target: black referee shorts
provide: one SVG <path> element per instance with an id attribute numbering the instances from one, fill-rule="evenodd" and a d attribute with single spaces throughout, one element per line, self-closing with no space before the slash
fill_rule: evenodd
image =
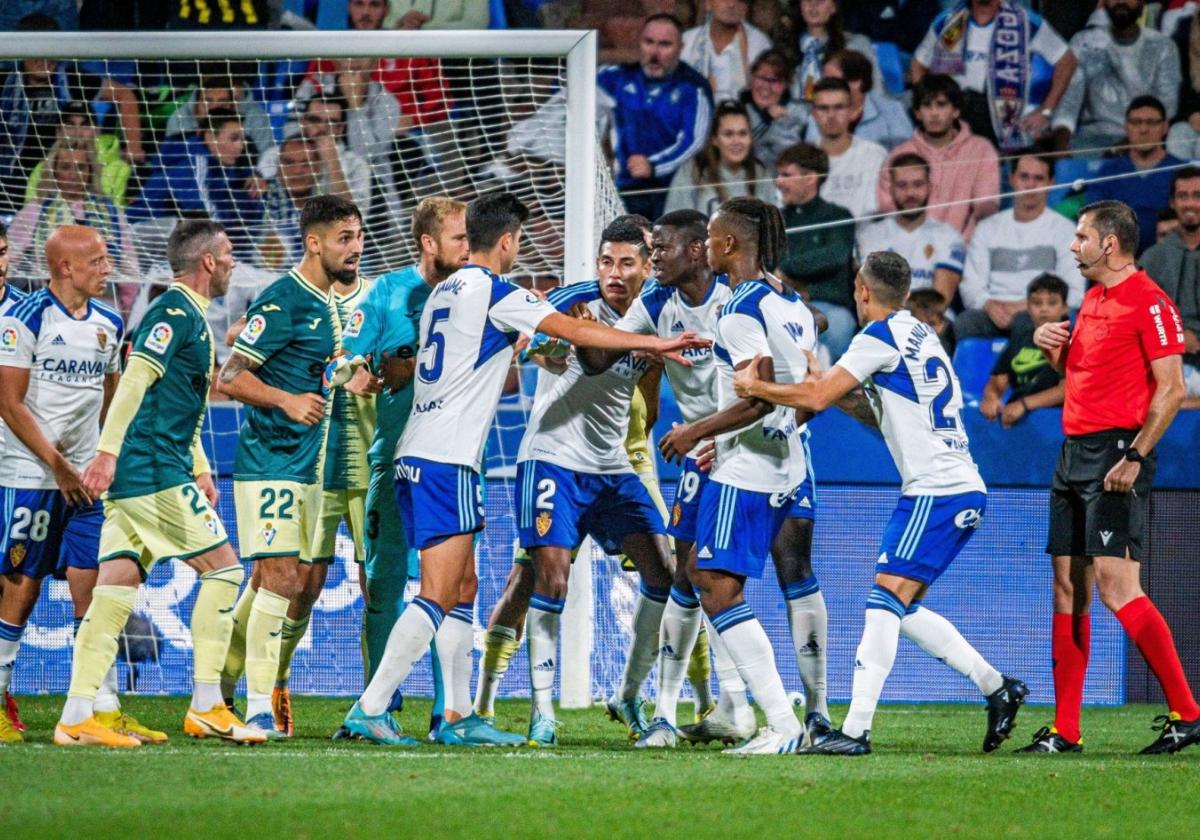
<path id="1" fill-rule="evenodd" d="M 1053 556 L 1079 555 L 1125 557 L 1127 549 L 1131 559 L 1143 561 L 1143 537 L 1151 487 L 1156 469 L 1154 453 L 1147 453 L 1132 491 L 1128 493 L 1105 492 L 1103 486 L 1104 478 L 1133 442 L 1136 430 L 1106 430 L 1086 435 L 1068 437 L 1063 444 L 1051 488 L 1049 534 L 1046 551 Z"/>

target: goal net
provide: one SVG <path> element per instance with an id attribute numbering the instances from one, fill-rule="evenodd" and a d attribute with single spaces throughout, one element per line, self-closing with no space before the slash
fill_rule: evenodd
<path id="1" fill-rule="evenodd" d="M 350 197 L 363 212 L 367 237 L 361 272 L 371 278 L 417 260 L 409 219 L 420 199 L 438 194 L 469 201 L 483 192 L 505 188 L 532 210 L 513 280 L 538 289 L 591 278 L 598 232 L 623 210 L 596 139 L 594 32 L 375 33 L 69 34 L 11 36 L 0 49 L 10 63 L 0 102 L 0 207 L 9 238 L 9 282 L 17 289 L 34 290 L 46 283 L 45 240 L 57 226 L 75 221 L 103 231 L 113 260 L 109 299 L 132 327 L 170 280 L 165 241 L 180 218 L 215 217 L 229 229 L 238 261 L 229 293 L 213 303 L 209 318 L 219 343 L 257 293 L 299 259 L 298 214 L 308 196 L 326 191 Z M 190 684 L 190 637 L 186 626 L 197 587 L 195 574 L 181 563 L 163 563 L 145 585 L 121 655 L 126 687 L 153 692 L 183 692 Z M 523 368 L 511 376 L 487 449 L 487 528 L 479 547 L 480 594 L 475 622 L 480 633 L 508 575 L 515 537 L 512 487 L 516 453 L 532 399 L 534 372 Z M 296 660 L 295 690 L 349 695 L 361 689 L 359 633 L 361 606 L 350 538 L 342 533 L 335 565 Z M 15 691 L 62 691 L 69 679 L 72 606 L 64 583 L 53 582 L 33 615 L 15 675 Z M 231 472 L 240 418 L 236 404 L 213 404 L 204 439 L 220 478 L 222 517 L 235 535 Z M 586 654 L 581 666 L 565 670 L 579 703 L 593 696 L 592 670 Z M 507 693 L 528 691 L 520 661 L 505 686 Z M 432 690 L 426 663 L 408 690 Z M 615 656 L 625 641 L 611 638 Z M 592 615 L 575 607 L 577 622 Z"/>

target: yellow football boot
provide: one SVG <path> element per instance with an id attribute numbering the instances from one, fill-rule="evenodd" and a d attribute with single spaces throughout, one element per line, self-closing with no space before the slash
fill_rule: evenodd
<path id="1" fill-rule="evenodd" d="M 266 742 L 267 738 L 263 733 L 250 729 L 222 704 L 217 704 L 206 712 L 200 712 L 193 708 L 189 708 L 184 720 L 184 733 L 194 738 L 217 738 L 240 744 L 254 744 Z"/>
<path id="2" fill-rule="evenodd" d="M 65 746 L 99 746 L 123 748 L 133 748 L 140 747 L 142 743 L 137 738 L 117 732 L 101 723 L 93 716 L 76 725 L 67 725 L 60 722 L 56 725 L 53 740 L 55 744 Z"/>
<path id="3" fill-rule="evenodd" d="M 0 744 L 5 744 L 20 743 L 24 740 L 21 732 L 17 730 L 6 714 L 0 714 Z"/>
<path id="4" fill-rule="evenodd" d="M 167 733 L 147 728 L 131 715 L 126 713 L 121 709 L 107 712 L 98 712 L 94 713 L 94 719 L 102 725 L 119 734 L 132 737 L 142 743 L 157 744 L 166 743 L 168 739 Z"/>
<path id="5" fill-rule="evenodd" d="M 289 688 L 276 686 L 272 692 L 272 709 L 276 729 L 290 738 L 293 734 L 293 722 Z"/>

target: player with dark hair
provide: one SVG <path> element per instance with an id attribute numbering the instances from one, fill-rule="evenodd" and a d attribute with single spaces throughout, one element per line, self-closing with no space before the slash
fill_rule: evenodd
<path id="1" fill-rule="evenodd" d="M 787 244 L 780 211 L 753 198 L 737 198 L 724 203 L 709 223 L 707 245 L 709 269 L 727 275 L 733 293 L 717 321 L 714 351 L 717 362 L 718 412 L 673 430 L 659 443 L 664 456 L 679 459 L 693 452 L 701 439 L 717 437 L 716 465 L 701 494 L 689 574 L 703 608 L 745 682 L 768 719 L 756 736 L 730 751 L 737 754 L 790 753 L 800 744 L 803 733 L 776 668 L 770 641 L 742 595 L 746 577 L 761 577 L 776 538 L 807 475 L 805 451 L 795 414 L 761 401 L 739 399 L 732 390 L 733 372 L 756 361 L 765 380 L 802 381 L 809 365 L 805 351 L 815 350 L 817 338 L 814 317 L 802 300 L 771 275 Z"/>
<path id="2" fill-rule="evenodd" d="M 1040 729 L 1024 752 L 1081 752 L 1080 711 L 1090 648 L 1090 605 L 1093 587 L 1137 647 L 1165 693 L 1169 713 L 1156 719 L 1161 734 L 1142 754 L 1173 753 L 1200 741 L 1200 713 L 1165 619 L 1141 587 L 1141 564 L 1145 555 L 1143 540 L 1156 464 L 1155 448 L 1177 413 L 1186 393 L 1181 361 L 1185 348 L 1184 324 L 1178 310 L 1166 293 L 1134 262 L 1140 236 L 1137 217 L 1128 204 L 1103 200 L 1082 209 L 1071 248 L 1084 277 L 1095 284 L 1086 294 L 1074 330 L 1066 320 L 1039 325 L 1033 340 L 1066 379 L 1062 421 L 1066 436 L 1052 485 L 1050 526 L 1047 546 L 1054 568 L 1054 604 L 1052 654 L 1055 694 L 1055 725 Z"/>
<path id="3" fill-rule="evenodd" d="M 387 710 L 394 694 L 442 626 L 448 611 L 473 611 L 477 585 L 474 567 L 474 535 L 484 528 L 480 476 L 482 450 L 512 358 L 512 348 L 520 334 L 531 335 L 538 331 L 580 345 L 669 355 L 704 343 L 688 332 L 673 341 L 637 336 L 559 313 L 551 305 L 502 278 L 516 262 L 528 209 L 510 193 L 495 192 L 482 195 L 468 205 L 466 223 L 471 262 L 435 288 L 423 310 L 413 411 L 396 448 L 397 497 L 409 544 L 421 551 L 421 590 L 396 622 L 375 675 L 344 720 L 343 727 L 352 734 L 376 743 L 397 745 L 415 743 L 401 734 Z"/>
<path id="4" fill-rule="evenodd" d="M 311 562 L 321 501 L 323 468 L 331 404 L 326 398 L 325 365 L 340 349 L 341 326 L 332 291 L 334 281 L 350 282 L 356 278 L 363 247 L 362 217 L 352 202 L 322 194 L 306 203 L 300 222 L 305 254 L 298 266 L 266 288 L 249 307 L 245 325 L 219 375 L 219 390 L 246 405 L 234 466 L 234 487 L 240 550 L 244 558 L 256 561 L 253 575 L 233 613 L 240 631 L 234 634 L 222 675 L 222 689 L 229 701 L 243 670 L 247 678 L 246 724 L 273 739 L 287 737 L 286 729 L 277 726 L 273 697 L 276 681 L 300 641 L 295 628 L 303 615 L 301 598 Z M 290 637 L 285 650 L 282 637 L 286 631 Z"/>
<path id="5" fill-rule="evenodd" d="M 934 330 L 903 308 L 912 280 L 906 260 L 890 251 L 869 253 L 855 281 L 855 299 L 862 330 L 830 372 L 814 372 L 802 383 L 788 385 L 767 381 L 752 364 L 735 377 L 737 394 L 815 414 L 835 404 L 869 426 L 878 426 L 902 476 L 902 496 L 885 531 L 876 567 L 875 583 L 867 599 L 864 632 L 856 653 L 851 705 L 841 729 L 825 733 L 801 752 L 821 754 L 863 755 L 870 752 L 870 729 L 883 685 L 893 665 L 900 633 L 973 681 L 987 698 L 988 724 L 982 749 L 992 751 L 1009 735 L 1028 690 L 1022 682 L 1004 676 L 984 660 L 948 620 L 919 604 L 931 584 L 939 578 L 975 532 L 986 506 L 986 490 L 971 456 L 959 413 L 962 405 L 961 390 L 948 358 Z"/>

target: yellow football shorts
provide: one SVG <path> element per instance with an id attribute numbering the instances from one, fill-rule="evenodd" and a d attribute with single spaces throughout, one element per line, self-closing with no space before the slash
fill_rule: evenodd
<path id="1" fill-rule="evenodd" d="M 227 532 L 203 493 L 193 481 L 148 495 L 104 500 L 104 521 L 101 529 L 99 562 L 127 556 L 139 563 L 146 575 L 159 560 L 173 558 L 186 560 L 214 549 L 229 541 Z"/>
<path id="2" fill-rule="evenodd" d="M 338 527 L 340 522 L 345 521 L 353 546 L 355 562 L 362 562 L 362 554 L 365 532 L 365 513 L 367 488 L 355 489 L 326 489 L 322 492 L 320 513 L 317 525 L 313 551 L 313 562 L 330 563 L 335 556 Z"/>
<path id="3" fill-rule="evenodd" d="M 243 559 L 250 560 L 272 557 L 298 557 L 302 563 L 313 563 L 314 545 L 320 512 L 322 489 L 320 484 L 306 484 L 285 480 L 234 480 L 234 490 L 240 555 Z"/>

